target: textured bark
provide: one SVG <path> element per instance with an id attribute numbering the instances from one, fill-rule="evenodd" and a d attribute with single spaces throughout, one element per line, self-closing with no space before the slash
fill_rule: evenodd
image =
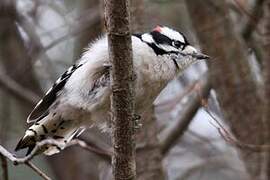
<path id="1" fill-rule="evenodd" d="M 232 131 L 239 140 L 244 143 L 255 144 L 259 145 L 263 143 L 263 124 L 261 114 L 261 101 L 258 95 L 253 77 L 248 64 L 246 47 L 243 46 L 242 42 L 239 38 L 240 36 L 235 33 L 229 17 L 228 8 L 225 1 L 207 0 L 186 0 L 190 12 L 190 16 L 192 20 L 203 49 L 206 53 L 212 57 L 212 61 L 209 64 L 211 84 L 212 84 L 217 93 L 218 100 L 223 111 L 226 122 L 230 125 Z M 253 180 L 260 177 L 262 157 L 260 153 L 253 153 L 246 149 L 239 149 L 248 172 Z M 210 24 L 212 28 L 205 30 Z"/>
<path id="2" fill-rule="evenodd" d="M 105 0 L 105 18 L 108 35 L 109 51 L 109 56 L 112 64 L 111 77 L 111 81 L 112 95 L 111 100 L 112 122 L 113 147 L 114 151 L 112 161 L 113 176 L 115 180 L 126 179 L 135 179 L 136 174 L 135 153 L 135 139 L 133 123 L 134 99 L 134 78 L 131 42 L 131 36 L 129 24 L 129 20 L 128 1 L 124 0 Z"/>

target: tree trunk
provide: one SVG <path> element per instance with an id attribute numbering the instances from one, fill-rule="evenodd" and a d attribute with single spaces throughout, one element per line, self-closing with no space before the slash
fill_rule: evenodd
<path id="1" fill-rule="evenodd" d="M 114 152 L 113 154 L 112 163 L 113 175 L 115 180 L 126 179 L 128 180 L 135 179 L 136 174 L 135 153 L 135 139 L 133 122 L 134 104 L 134 78 L 131 42 L 131 37 L 129 23 L 130 18 L 128 8 L 128 1 L 124 0 L 105 0 L 105 17 L 107 30 L 108 34 L 109 54 L 112 65 L 111 76 L 111 81 L 112 95 L 111 100 L 112 122 L 112 139 Z"/>
<path id="2" fill-rule="evenodd" d="M 240 36 L 235 33 L 229 17 L 228 8 L 225 1 L 207 0 L 187 0 L 188 9 L 203 50 L 213 59 L 209 62 L 210 76 L 211 82 L 217 93 L 218 100 L 223 111 L 225 119 L 235 136 L 244 143 L 261 145 L 263 142 L 263 124 L 261 114 L 261 101 L 258 95 L 255 82 L 249 67 L 246 47 L 243 46 Z M 262 157 L 260 153 L 255 153 L 245 149 L 239 149 L 248 172 L 253 180 L 260 177 Z"/>

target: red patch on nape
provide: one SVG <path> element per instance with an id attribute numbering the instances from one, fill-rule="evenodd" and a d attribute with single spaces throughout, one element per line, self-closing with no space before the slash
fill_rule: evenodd
<path id="1" fill-rule="evenodd" d="M 161 32 L 162 31 L 162 27 L 161 26 L 157 26 L 152 30 L 154 31 Z"/>

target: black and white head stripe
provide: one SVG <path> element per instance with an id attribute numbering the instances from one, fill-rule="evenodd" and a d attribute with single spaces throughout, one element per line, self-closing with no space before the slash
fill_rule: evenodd
<path id="1" fill-rule="evenodd" d="M 132 34 L 142 40 L 144 42 L 152 48 L 156 55 L 161 55 L 168 54 L 168 52 L 164 50 L 157 46 L 157 45 L 153 39 L 152 35 L 151 35 L 147 33 L 143 34 Z"/>
<path id="2" fill-rule="evenodd" d="M 173 41 L 178 41 L 183 44 L 189 44 L 185 36 L 181 33 L 170 28 L 163 26 L 158 26 L 150 33 L 161 33 L 159 34 L 163 35 Z"/>
<path id="3" fill-rule="evenodd" d="M 135 34 L 135 36 L 139 38 L 143 41 L 147 43 L 154 51 L 157 55 L 160 55 L 172 53 L 176 53 L 185 49 L 189 44 L 185 36 L 182 34 L 174 30 L 164 26 L 157 26 L 154 30 L 149 33 L 141 34 Z"/>
<path id="4" fill-rule="evenodd" d="M 190 45 L 189 44 L 186 38 L 183 34 L 172 29 L 164 26 L 158 26 L 151 32 L 150 33 L 158 47 L 168 52 L 175 51 L 184 50 L 186 46 Z"/>

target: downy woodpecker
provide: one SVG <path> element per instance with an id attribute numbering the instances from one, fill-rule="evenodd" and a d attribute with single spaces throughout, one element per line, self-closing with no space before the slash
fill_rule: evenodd
<path id="1" fill-rule="evenodd" d="M 35 146 L 36 142 L 51 138 L 65 144 L 69 142 L 74 136 L 78 136 L 83 129 L 94 125 L 99 127 L 104 130 L 107 130 L 106 124 L 109 124 L 110 118 L 110 96 L 112 93 L 110 86 L 110 63 L 108 53 L 108 44 L 106 35 L 92 43 L 82 56 L 79 62 L 71 67 L 56 81 L 43 98 L 35 107 L 28 117 L 26 123 L 34 123 L 26 132 L 17 145 L 16 151 L 21 149 L 28 148 L 27 155 L 32 151 Z M 135 110 L 136 114 L 142 114 L 153 102 L 168 82 L 184 71 L 184 69 L 199 60 L 208 59 L 208 56 L 200 53 L 193 47 L 189 43 L 183 34 L 165 26 L 158 26 L 150 32 L 146 33 L 132 35 L 132 44 L 134 71 L 136 75 L 135 86 Z M 47 146 L 42 150 L 45 154 L 50 155 L 55 153 L 64 148 L 64 147 Z"/>

